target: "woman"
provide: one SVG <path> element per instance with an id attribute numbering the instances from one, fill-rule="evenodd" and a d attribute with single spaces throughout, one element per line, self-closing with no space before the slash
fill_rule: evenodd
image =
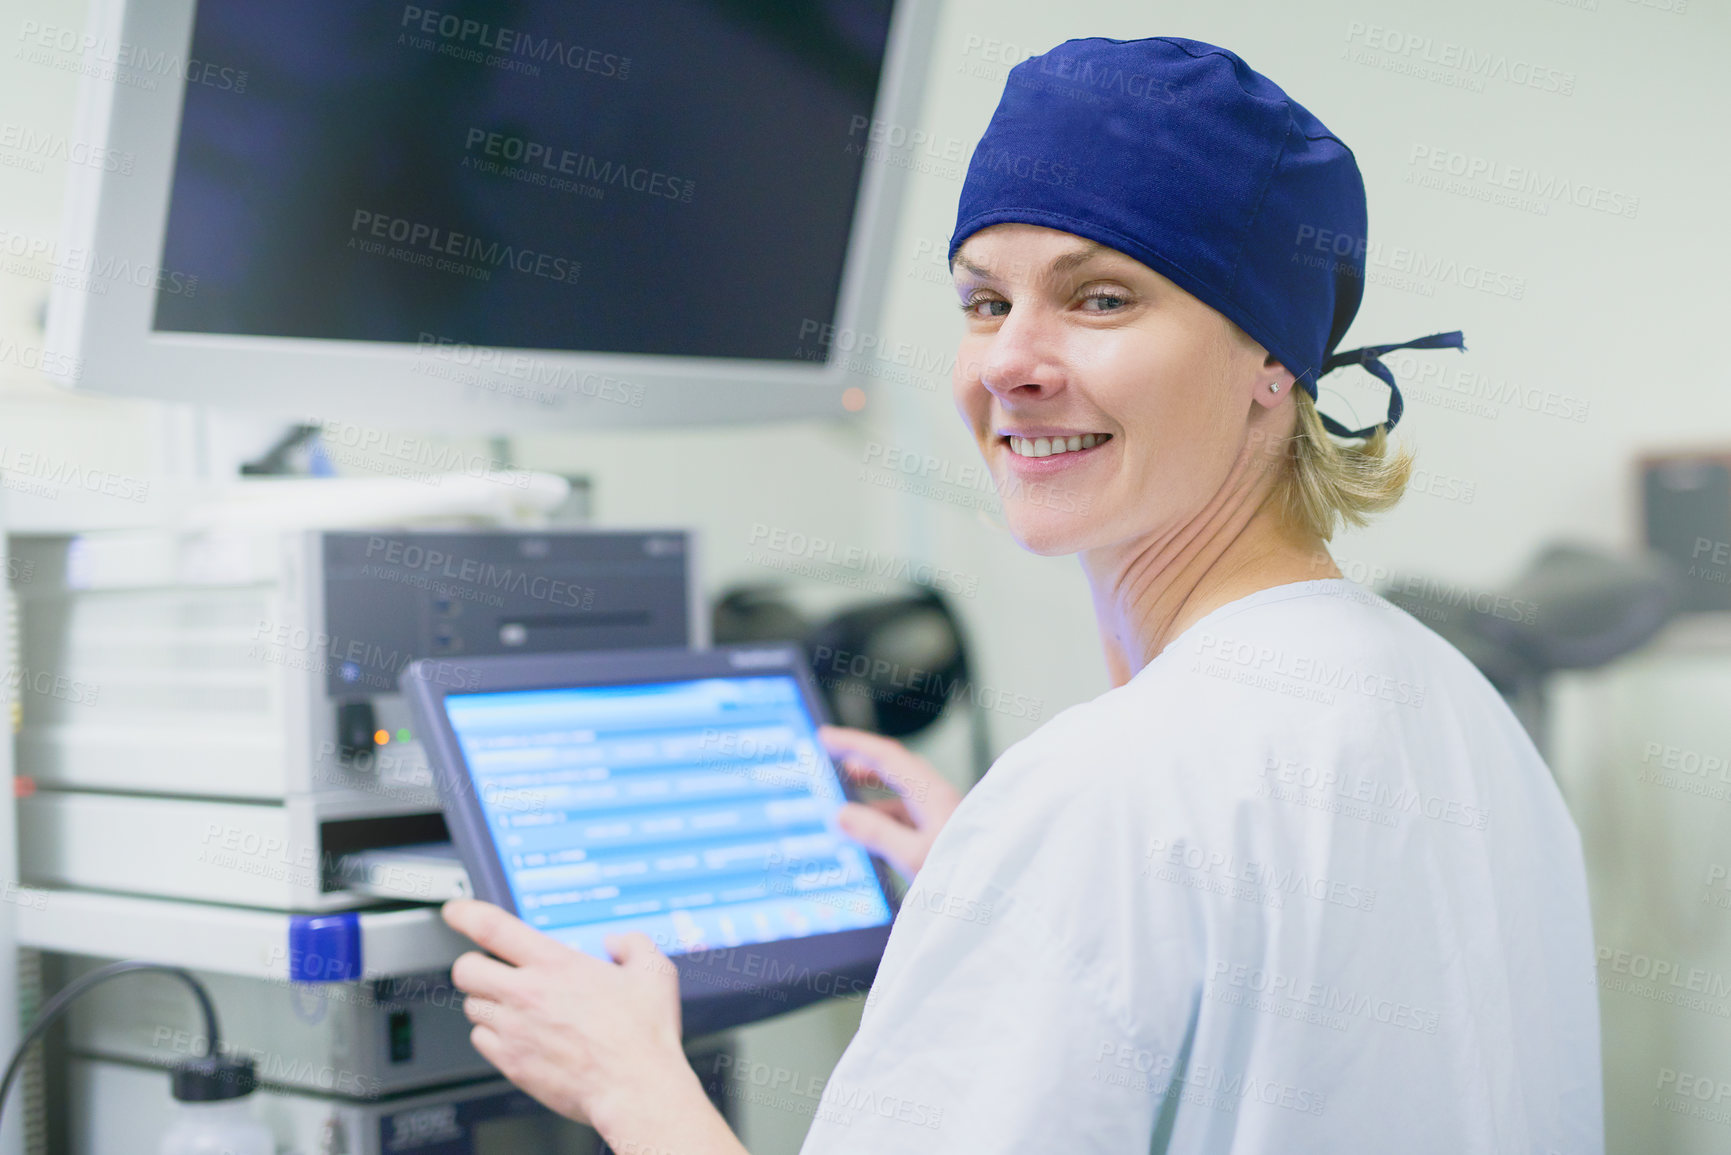
<path id="1" fill-rule="evenodd" d="M 1336 526 L 1394 503 L 1410 468 L 1386 443 L 1401 408 L 1393 390 L 1387 422 L 1352 431 L 1316 413 L 1316 377 L 1355 362 L 1394 385 L 1375 348 L 1332 356 L 1362 297 L 1366 207 L 1353 154 L 1307 111 L 1229 52 L 1191 40 L 1072 41 L 1017 67 L 969 169 L 950 253 L 966 322 L 954 381 L 957 404 L 1000 488 L 1011 532 L 1034 553 L 1077 553 L 1089 581 L 1114 690 L 1060 715 L 1004 755 L 960 806 L 932 770 L 892 741 L 834 729 L 824 739 L 854 773 L 893 782 L 912 804 L 899 813 L 853 806 L 848 829 L 914 878 L 855 1039 L 827 1084 L 806 1151 L 1600 1152 L 1603 1145 L 1590 926 L 1579 840 L 1544 764 L 1500 698 L 1461 655 L 1409 616 L 1340 577 L 1324 546 Z M 505 961 L 466 954 L 455 967 L 483 1055 L 553 1108 L 591 1121 L 620 1153 L 740 1151 L 681 1057 L 672 968 L 641 935 L 616 941 L 616 965 L 574 954 L 492 907 L 451 905 L 448 921 Z M 1459 346 L 1454 333 L 1408 344 Z"/>

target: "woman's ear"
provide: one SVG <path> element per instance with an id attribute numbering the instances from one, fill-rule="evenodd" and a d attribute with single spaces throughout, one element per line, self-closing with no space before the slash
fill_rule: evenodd
<path id="1" fill-rule="evenodd" d="M 1272 355 L 1266 355 L 1252 393 L 1253 401 L 1271 409 L 1285 400 L 1296 387 L 1296 380 L 1293 374 Z"/>

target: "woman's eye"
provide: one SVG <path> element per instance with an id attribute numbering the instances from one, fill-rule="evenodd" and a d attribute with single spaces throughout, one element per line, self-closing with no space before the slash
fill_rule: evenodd
<path id="1" fill-rule="evenodd" d="M 1095 306 L 1089 311 L 1111 311 L 1125 306 L 1128 302 L 1126 297 L 1117 293 L 1103 292 L 1088 295 L 1084 300 Z"/>
<path id="2" fill-rule="evenodd" d="M 1004 316 L 1009 310 L 1009 302 L 996 298 L 986 298 L 982 297 L 969 300 L 962 305 L 963 312 L 971 316 L 998 317 Z"/>

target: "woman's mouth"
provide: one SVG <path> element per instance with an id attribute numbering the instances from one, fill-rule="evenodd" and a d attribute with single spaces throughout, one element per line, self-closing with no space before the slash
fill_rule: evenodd
<path id="1" fill-rule="evenodd" d="M 1077 453 L 1092 449 L 1110 440 L 1112 435 L 1089 433 L 1080 435 L 1025 437 L 1010 434 L 1003 438 L 1013 456 L 1030 460 Z"/>

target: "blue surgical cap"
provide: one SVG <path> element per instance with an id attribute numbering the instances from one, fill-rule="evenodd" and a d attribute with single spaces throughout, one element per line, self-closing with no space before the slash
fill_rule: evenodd
<path id="1" fill-rule="evenodd" d="M 1398 423 L 1404 403 L 1381 354 L 1400 348 L 1465 348 L 1460 331 L 1335 353 L 1362 301 L 1367 247 L 1367 209 L 1363 182 L 1351 150 L 1304 107 L 1230 51 L 1194 40 L 1159 37 L 1130 41 L 1074 39 L 1016 66 L 968 168 L 948 256 L 977 231 L 1007 221 L 1045 226 L 1095 241 L 1142 262 L 1233 321 L 1283 364 L 1315 400 L 1319 377 L 1344 364 L 1361 364 L 1391 388 L 1387 421 L 1351 430 L 1324 414 L 1324 426 L 1339 436 L 1362 437 Z"/>

